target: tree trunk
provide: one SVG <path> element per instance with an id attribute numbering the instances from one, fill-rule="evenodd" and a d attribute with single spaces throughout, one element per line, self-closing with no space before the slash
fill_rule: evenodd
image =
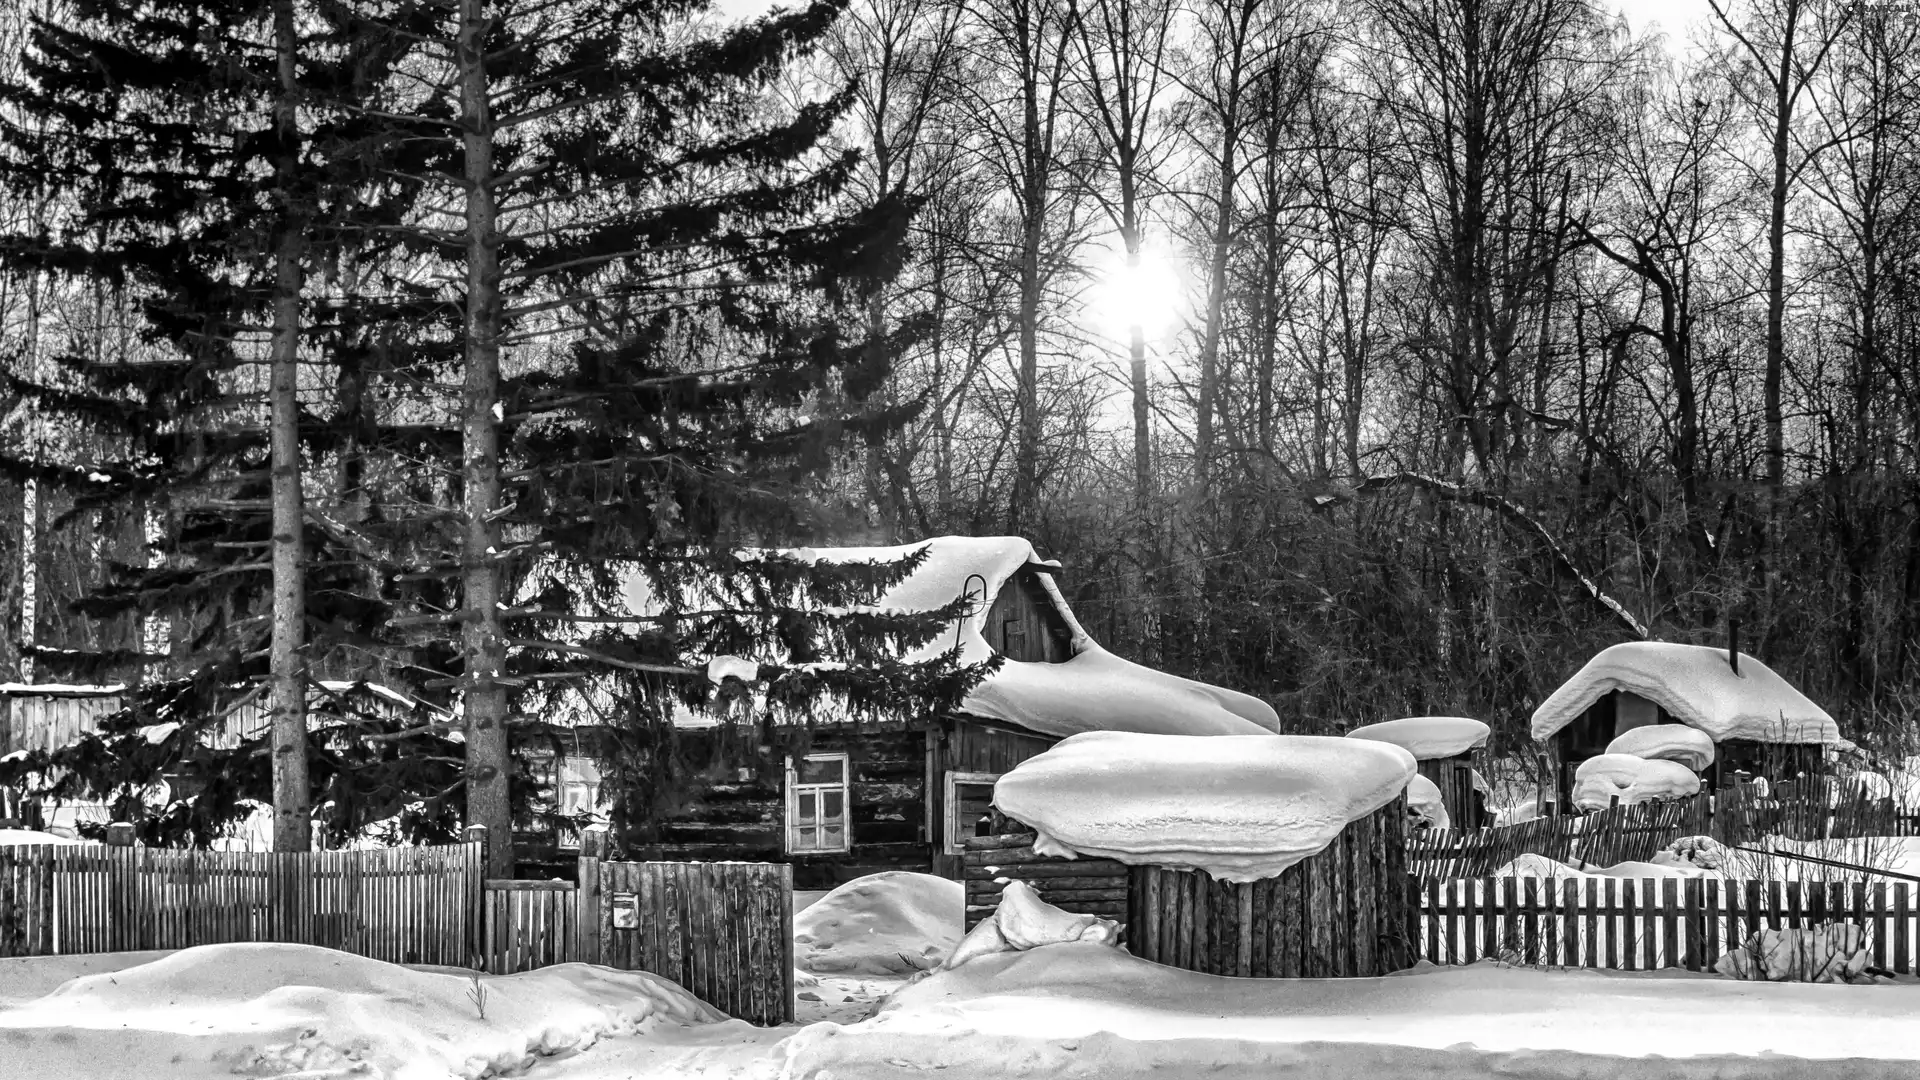
<path id="1" fill-rule="evenodd" d="M 465 719 L 467 824 L 485 826 L 489 840 L 486 875 L 506 879 L 513 873 L 512 825 L 508 785 L 511 770 L 506 726 L 507 706 L 504 685 L 499 680 L 506 656 L 500 618 L 499 528 L 492 516 L 499 503 L 501 476 L 498 441 L 500 361 L 499 337 L 502 308 L 499 287 L 497 219 L 492 182 L 492 130 L 485 59 L 485 37 L 490 24 L 485 0 L 462 0 L 462 24 L 457 46 L 465 159 L 467 292 L 465 315 L 465 370 L 462 420 L 464 501 L 462 638 L 464 666 L 462 693 Z"/>
<path id="2" fill-rule="evenodd" d="M 310 851 L 312 811 L 309 780 L 304 660 L 305 622 L 302 477 L 297 388 L 305 227 L 299 208 L 301 196 L 295 189 L 298 144 L 295 66 L 297 43 L 292 0 L 276 0 L 273 15 L 280 90 L 274 113 L 279 145 L 276 167 L 282 208 L 275 269 L 269 391 L 270 407 L 273 614 L 270 653 L 270 682 L 274 851 Z"/>
<path id="3" fill-rule="evenodd" d="M 1040 255 L 1044 239 L 1046 203 L 1045 157 L 1049 149 L 1044 145 L 1039 110 L 1038 40 L 1037 28 L 1023 44 L 1033 61 L 1023 84 L 1023 137 L 1024 175 L 1021 195 L 1022 241 L 1020 256 L 1019 367 L 1017 382 L 1017 430 L 1014 485 L 1009 505 L 1009 528 L 1018 535 L 1033 525 L 1039 480 L 1039 450 L 1041 431 L 1038 397 L 1038 326 L 1041 295 Z"/>

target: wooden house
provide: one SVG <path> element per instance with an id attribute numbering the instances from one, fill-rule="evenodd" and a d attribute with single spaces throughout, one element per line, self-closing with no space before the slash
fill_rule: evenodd
<path id="1" fill-rule="evenodd" d="M 1272 732 L 1279 724 L 1273 709 L 1250 696 L 1147 669 L 1110 654 L 1084 633 L 1054 581 L 1060 565 L 1040 558 L 1027 541 L 1015 538 L 944 537 L 925 542 L 933 551 L 915 573 L 880 599 L 878 609 L 935 610 L 963 596 L 973 599 L 972 610 L 928 648 L 938 652 L 960 643 L 968 664 L 998 654 L 1007 660 L 948 714 L 789 724 L 758 720 L 721 722 L 688 716 L 670 734 L 680 770 L 705 781 L 680 801 L 652 807 L 647 826 L 611 840 L 631 858 L 674 860 L 760 860 L 792 863 L 796 888 L 823 888 L 882 870 L 911 870 L 961 878 L 965 838 L 974 835 L 988 811 L 995 779 L 1068 735 L 1087 730 L 1189 731 L 1206 734 Z M 605 731 L 567 734 L 536 769 L 556 786 L 556 800 L 601 816 L 620 791 L 603 763 Z M 835 560 L 900 559 L 921 545 L 890 548 L 807 549 L 817 558 Z M 517 837 L 526 856 L 564 854 L 571 837 L 563 833 L 544 844 L 531 832 Z"/>
<path id="2" fill-rule="evenodd" d="M 103 722 L 127 705 L 127 688 L 119 685 L 100 686 L 0 683 L 0 756 L 26 750 L 55 751 L 99 730 Z M 445 712 L 378 683 L 323 679 L 313 685 L 308 701 L 316 728 L 323 720 L 318 710 L 325 706 L 346 707 L 373 715 L 445 721 Z M 66 836 L 75 835 L 79 822 L 105 823 L 108 813 L 106 803 L 68 799 L 56 805 L 42 804 L 17 787 L 0 793 L 0 819 L 15 819 Z M 217 749 L 231 749 L 265 731 L 271 724 L 270 706 L 263 696 L 256 696 L 233 707 L 216 726 L 199 736 L 202 744 Z M 178 785 L 180 777 L 165 775 L 154 778 L 156 785 Z M 169 788 L 174 797 L 192 794 L 191 789 Z"/>
<path id="3" fill-rule="evenodd" d="M 1491 814 L 1485 807 L 1486 786 L 1476 770 L 1491 734 L 1488 724 L 1471 718 L 1446 716 L 1407 717 L 1363 726 L 1349 731 L 1345 737 L 1387 742 L 1408 750 L 1416 760 L 1418 772 L 1437 787 L 1451 828 L 1465 830 L 1491 825 Z"/>
<path id="4" fill-rule="evenodd" d="M 1829 715 L 1756 658 L 1718 648 L 1659 642 L 1630 642 L 1604 650 L 1538 706 L 1532 717 L 1531 735 L 1544 749 L 1554 773 L 1559 806 L 1570 806 L 1575 771 L 1582 762 L 1604 753 L 1612 741 L 1632 729 L 1655 724 L 1686 724 L 1708 733 L 1715 745 L 1715 759 L 1707 768 L 1704 781 L 1710 790 L 1728 786 L 1742 773 L 1779 782 L 1824 772 L 1830 750 L 1850 746 Z"/>

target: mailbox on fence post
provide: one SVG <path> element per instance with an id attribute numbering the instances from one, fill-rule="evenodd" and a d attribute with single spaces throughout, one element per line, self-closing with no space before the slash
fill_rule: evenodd
<path id="1" fill-rule="evenodd" d="M 635 930 L 639 928 L 637 901 L 637 895 L 633 893 L 612 893 L 609 899 L 611 915 L 611 924 L 614 929 L 625 930 Z"/>

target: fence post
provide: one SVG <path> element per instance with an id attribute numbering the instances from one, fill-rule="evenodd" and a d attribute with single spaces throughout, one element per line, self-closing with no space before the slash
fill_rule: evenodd
<path id="1" fill-rule="evenodd" d="M 119 952 L 137 950 L 136 912 L 137 872 L 133 862 L 136 857 L 134 825 L 127 822 L 112 822 L 107 827 L 105 839 L 107 846 L 115 850 L 109 852 L 108 887 L 107 895 L 109 924 L 107 945 L 109 950 Z"/>
<path id="2" fill-rule="evenodd" d="M 601 936 L 601 881 L 600 866 L 607 849 L 607 832 L 596 828 L 582 831 L 578 872 L 576 936 L 574 961 L 596 964 L 604 964 Z"/>
<path id="3" fill-rule="evenodd" d="M 488 830 L 484 825 L 469 825 L 463 831 L 463 840 L 467 843 L 479 845 L 478 860 L 479 869 L 475 881 L 475 890 L 468 898 L 473 916 L 469 924 L 472 928 L 472 939 L 469 943 L 470 965 L 482 971 L 489 970 L 488 944 L 491 938 L 489 921 L 485 901 L 488 859 Z"/>

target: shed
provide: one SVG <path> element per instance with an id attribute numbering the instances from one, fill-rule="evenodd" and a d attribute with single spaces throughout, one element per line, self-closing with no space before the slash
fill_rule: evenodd
<path id="1" fill-rule="evenodd" d="M 1204 973 L 1244 977 L 1372 977 L 1409 967 L 1414 961 L 1413 880 L 1407 870 L 1405 789 L 1417 774 L 1412 754 L 1394 744 L 1313 736 L 1193 737 L 1097 732 L 1073 736 L 1000 778 L 994 802 L 1004 814 L 1033 828 L 1032 853 L 1065 859 L 1053 873 L 1068 874 L 1077 859 L 1128 867 L 1125 922 L 1129 950 L 1143 959 Z M 1001 872 L 1019 878 L 1030 867 L 1012 864 Z"/>
<path id="2" fill-rule="evenodd" d="M 626 839 L 624 847 L 634 857 L 676 860 L 748 860 L 790 862 L 799 888 L 823 888 L 881 870 L 912 870 L 961 879 L 967 842 L 988 810 L 997 778 L 1076 732 L 1106 730 L 1196 734 L 1270 734 L 1280 726 L 1274 709 L 1250 695 L 1157 671 L 1115 656 L 1086 634 L 1055 581 L 1062 568 L 1021 538 L 946 536 L 894 547 L 811 547 L 785 553 L 828 562 L 896 561 L 926 547 L 928 558 L 872 606 L 881 611 L 932 611 L 968 597 L 970 610 L 907 660 L 961 646 L 963 663 L 976 663 L 996 654 L 1007 659 L 947 714 L 792 724 L 730 721 L 687 712 L 677 719 L 670 737 L 687 771 L 710 778 L 696 798 L 654 811 L 647 834 Z M 594 789 L 577 797 L 601 812 L 623 794 L 612 775 L 601 781 L 600 745 L 611 733 L 594 730 L 592 716 L 619 709 L 617 701 L 601 701 L 575 724 L 564 709 L 551 716 L 561 751 L 548 766 L 564 788 L 567 778 L 591 774 Z M 638 617 L 653 611 L 644 579 L 635 576 L 623 591 L 627 608 Z M 738 660 L 742 675 L 754 666 Z"/>
<path id="3" fill-rule="evenodd" d="M 1530 730 L 1535 741 L 1546 745 L 1555 766 L 1560 805 L 1570 804 L 1575 772 L 1582 762 L 1605 753 L 1614 740 L 1637 728 L 1659 724 L 1683 724 L 1704 731 L 1715 743 L 1715 756 L 1706 773 L 1709 787 L 1725 787 L 1740 770 L 1778 780 L 1824 771 L 1826 748 L 1852 745 L 1841 737 L 1833 718 L 1757 658 L 1720 648 L 1663 642 L 1628 642 L 1603 649 L 1534 711 Z"/>
<path id="4" fill-rule="evenodd" d="M 1391 743 L 1408 750 L 1416 759 L 1419 775 L 1426 777 L 1439 790 L 1440 800 L 1453 829 L 1472 829 L 1491 824 L 1491 813 L 1484 808 L 1484 783 L 1474 768 L 1490 737 L 1490 726 L 1476 719 L 1450 716 L 1419 716 L 1366 725 L 1349 731 L 1346 737 Z"/>

